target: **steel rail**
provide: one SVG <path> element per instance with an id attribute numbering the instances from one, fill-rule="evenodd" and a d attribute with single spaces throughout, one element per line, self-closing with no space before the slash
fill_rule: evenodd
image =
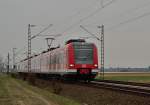
<path id="1" fill-rule="evenodd" d="M 100 82 L 110 83 L 123 84 L 128 85 L 139 86 L 150 87 L 150 83 L 145 83 L 133 82 L 125 81 L 111 80 L 95 80 L 93 81 Z"/>
<path id="2" fill-rule="evenodd" d="M 87 85 L 90 86 L 91 85 L 93 87 L 102 88 L 114 90 L 119 91 L 130 93 L 133 93 L 139 95 L 150 96 L 150 87 L 148 86 L 133 85 L 129 84 L 124 84 L 124 81 L 122 84 L 121 81 L 119 83 L 115 83 L 115 81 L 108 82 L 107 80 L 107 82 L 103 81 L 92 81 Z"/>

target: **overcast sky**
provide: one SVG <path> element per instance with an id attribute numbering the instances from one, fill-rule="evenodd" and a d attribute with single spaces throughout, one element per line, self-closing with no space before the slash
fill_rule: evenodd
<path id="1" fill-rule="evenodd" d="M 18 52 L 17 59 L 21 59 L 25 56 L 24 54 L 27 50 L 27 27 L 29 23 L 37 26 L 31 29 L 33 35 L 34 35 L 44 28 L 50 24 L 54 25 L 42 34 L 64 34 L 56 40 L 53 46 L 64 43 L 68 39 L 73 38 L 77 38 L 87 36 L 91 36 L 79 27 L 81 25 L 85 26 L 87 29 L 99 37 L 99 30 L 97 29 L 97 25 L 104 24 L 105 28 L 105 67 L 118 67 L 116 66 L 124 67 L 142 67 L 150 65 L 150 26 L 150 0 L 114 0 L 111 2 L 113 0 L 0 0 L 0 54 L 6 58 L 8 52 L 12 53 L 12 48 L 16 47 Z M 38 53 L 47 48 L 45 37 L 38 37 L 32 41 L 32 50 L 34 53 Z M 98 48 L 100 48 L 100 43 L 95 39 L 88 39 L 87 41 L 96 43 Z"/>

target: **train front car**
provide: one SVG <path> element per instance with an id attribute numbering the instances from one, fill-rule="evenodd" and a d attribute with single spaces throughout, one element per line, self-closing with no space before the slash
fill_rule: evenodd
<path id="1" fill-rule="evenodd" d="M 98 60 L 97 49 L 95 45 L 96 44 L 90 43 L 88 43 L 83 40 L 79 39 L 81 40 L 69 40 L 67 44 L 68 48 L 68 73 L 69 71 L 73 79 L 74 78 L 84 80 L 91 80 L 95 77 L 98 72 Z"/>

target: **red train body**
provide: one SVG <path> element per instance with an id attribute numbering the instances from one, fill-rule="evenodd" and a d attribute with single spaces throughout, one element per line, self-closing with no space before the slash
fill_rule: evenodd
<path id="1" fill-rule="evenodd" d="M 57 48 L 49 51 L 44 52 L 38 55 L 31 57 L 31 69 L 30 73 L 41 74 L 47 74 L 50 76 L 54 76 L 67 78 L 82 79 L 86 80 L 89 79 L 93 79 L 96 75 L 98 72 L 98 58 L 97 49 L 94 43 L 88 43 L 80 40 L 74 41 L 76 40 L 71 40 L 73 41 L 68 42 L 65 46 L 61 48 Z M 28 59 L 21 61 L 18 65 L 18 72 L 25 73 L 29 73 L 27 69 Z"/>

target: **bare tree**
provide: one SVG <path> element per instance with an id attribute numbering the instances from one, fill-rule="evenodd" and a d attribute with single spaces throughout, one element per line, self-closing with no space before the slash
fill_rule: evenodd
<path id="1" fill-rule="evenodd" d="M 4 68 L 3 58 L 4 57 L 0 56 L 0 71 L 1 73 Z"/>

